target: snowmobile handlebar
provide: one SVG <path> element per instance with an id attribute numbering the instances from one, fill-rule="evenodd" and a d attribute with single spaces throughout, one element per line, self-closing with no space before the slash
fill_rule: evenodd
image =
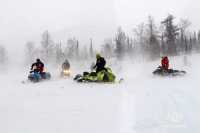
<path id="1" fill-rule="evenodd" d="M 35 71 L 32 70 L 30 71 L 29 72 L 29 73 L 33 73 Z"/>

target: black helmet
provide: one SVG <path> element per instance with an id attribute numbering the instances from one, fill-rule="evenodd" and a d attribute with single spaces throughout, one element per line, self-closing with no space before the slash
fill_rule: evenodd
<path id="1" fill-rule="evenodd" d="M 64 62 L 69 62 L 66 58 Z"/>
<path id="2" fill-rule="evenodd" d="M 40 62 L 40 59 L 38 58 L 37 57 L 36 62 Z"/>

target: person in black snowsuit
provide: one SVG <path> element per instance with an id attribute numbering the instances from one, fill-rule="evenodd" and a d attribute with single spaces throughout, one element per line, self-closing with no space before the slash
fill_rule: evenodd
<path id="1" fill-rule="evenodd" d="M 96 63 L 94 67 L 92 68 L 96 69 L 96 73 L 98 73 L 98 72 L 103 70 L 107 71 L 105 67 L 106 63 L 105 59 L 103 57 L 102 58 L 100 54 L 97 54 L 96 57 Z"/>
<path id="2" fill-rule="evenodd" d="M 44 65 L 43 61 L 42 63 L 40 59 L 36 59 L 36 62 L 32 64 L 31 68 L 31 72 L 36 72 L 40 74 L 43 74 L 44 72 Z"/>
<path id="3" fill-rule="evenodd" d="M 65 70 L 69 70 L 70 68 L 70 64 L 68 60 L 67 59 L 63 62 L 62 67 L 62 69 Z"/>

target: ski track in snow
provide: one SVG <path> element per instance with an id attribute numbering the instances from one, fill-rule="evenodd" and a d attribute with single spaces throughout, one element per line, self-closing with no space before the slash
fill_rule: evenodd
<path id="1" fill-rule="evenodd" d="M 144 63 L 130 63 L 124 62 L 123 67 L 113 68 L 115 72 L 119 70 L 118 75 L 124 78 L 126 80 L 120 84 L 79 84 L 73 81 L 72 78 L 66 79 L 61 79 L 54 73 L 51 80 L 38 83 L 27 83 L 23 84 L 20 82 L 27 77 L 26 73 L 15 72 L 9 73 L 1 73 L 0 78 L 0 132 L 5 133 L 85 133 L 180 133 L 199 133 L 200 129 L 199 125 L 200 121 L 200 114 L 199 81 L 200 73 L 198 60 L 200 55 L 194 55 L 189 58 L 190 63 L 185 67 L 182 62 L 183 57 L 176 57 L 172 58 L 171 63 L 173 68 L 186 70 L 188 72 L 186 76 L 182 77 L 156 77 L 152 75 L 152 71 L 155 69 L 159 62 L 159 61 Z M 16 74 L 14 77 L 12 73 Z"/>

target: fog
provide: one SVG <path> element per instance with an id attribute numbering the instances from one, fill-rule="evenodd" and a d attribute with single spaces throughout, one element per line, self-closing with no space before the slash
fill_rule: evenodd
<path id="1" fill-rule="evenodd" d="M 5 133 L 21 133 L 25 132 L 32 133 L 56 133 L 54 132 L 64 133 L 157 133 L 165 132 L 174 133 L 180 132 L 183 133 L 199 133 L 200 129 L 199 125 L 200 119 L 199 77 L 200 73 L 199 68 L 200 62 L 196 61 L 200 59 L 200 32 L 192 32 L 200 30 L 200 19 L 198 15 L 200 9 L 198 0 L 87 0 L 0 0 L 0 111 L 0 132 Z M 73 78 L 77 74 L 81 74 L 85 71 L 90 72 L 95 62 L 95 58 L 96 50 L 100 51 L 106 62 L 106 67 L 111 68 L 113 73 L 116 77 L 116 82 L 106 83 L 83 84 L 76 83 Z M 45 65 L 44 72 L 50 72 L 51 76 L 51 80 L 33 84 L 29 82 L 28 77 L 30 71 L 30 67 L 36 58 L 40 58 Z M 159 77 L 153 76 L 152 72 L 160 65 L 160 60 L 163 55 L 169 55 L 169 67 L 176 70 L 183 70 L 188 73 L 182 77 L 172 77 L 169 71 L 169 77 Z M 191 34 L 187 34 L 181 31 L 181 35 L 177 37 L 180 32 L 176 25 L 179 18 L 187 18 L 192 24 L 190 28 Z M 61 77 L 61 65 L 66 58 L 70 61 L 70 67 L 71 77 L 65 79 Z M 172 24 L 168 26 L 165 22 L 164 29 L 159 35 L 154 28 L 154 24 L 159 27 L 161 21 L 166 18 Z M 134 38 L 133 30 L 140 22 L 145 22 L 145 28 L 136 27 L 138 35 Z M 110 70 L 101 72 L 105 77 Z M 65 42 L 64 45 L 67 44 L 64 49 L 59 42 Z M 155 20 L 151 19 L 147 20 L 149 15 L 152 15 Z M 174 23 L 173 17 L 167 14 L 173 14 L 176 18 Z M 109 42 L 102 45 L 105 38 Z M 118 31 L 118 26 L 122 27 Z M 101 46 L 102 49 L 97 49 Z"/>
<path id="2" fill-rule="evenodd" d="M 15 54 L 20 55 L 24 45 L 27 41 L 33 41 L 39 44 L 41 39 L 41 35 L 46 29 L 52 34 L 52 38 L 57 41 L 61 40 L 65 40 L 70 37 L 75 37 L 83 44 L 87 44 L 90 38 L 93 38 L 94 43 L 97 47 L 101 45 L 104 39 L 110 37 L 114 37 L 117 27 L 120 26 L 128 33 L 132 33 L 132 29 L 138 24 L 146 20 L 148 15 L 152 15 L 156 19 L 156 23 L 160 23 L 160 21 L 170 13 L 177 17 L 175 19 L 185 18 L 189 19 L 192 23 L 191 29 L 192 28 L 196 30 L 200 29 L 200 20 L 196 14 L 200 10 L 198 7 L 199 2 L 196 0 L 161 0 L 150 0 L 152 1 L 142 0 L 138 1 L 134 0 L 68 0 L 19 0 L 15 1 L 11 0 L 0 0 L 0 44 L 5 45 L 8 50 L 10 55 Z M 20 49 L 16 50 L 16 47 Z"/>
<path id="3" fill-rule="evenodd" d="M 85 0 L 84 2 L 81 0 L 58 0 L 54 1 L 44 0 L 25 0 L 13 1 L 10 0 L 6 1 L 0 1 L 0 37 L 1 42 L 6 44 L 8 46 L 18 46 L 22 45 L 27 41 L 32 40 L 38 42 L 40 41 L 42 32 L 45 30 L 49 30 L 53 34 L 55 39 L 63 39 L 68 37 L 75 36 L 82 41 L 87 42 L 85 41 L 92 37 L 98 41 L 102 38 L 112 35 L 115 28 L 115 16 L 114 5 L 113 1 L 109 1 Z"/>
<path id="4" fill-rule="evenodd" d="M 136 25 L 146 20 L 148 15 L 149 15 L 153 16 L 156 20 L 157 23 L 160 23 L 168 14 L 172 14 L 177 17 L 175 18 L 178 20 L 181 18 L 188 19 L 190 20 L 192 24 L 191 28 L 194 29 L 199 29 L 200 27 L 200 18 L 194 14 L 200 11 L 198 10 L 200 10 L 198 6 L 199 2 L 198 0 L 149 0 L 151 1 L 145 0 L 138 0 L 140 1 L 132 0 L 116 0 L 116 13 L 118 25 L 122 25 L 128 32 L 131 32 L 131 29 Z"/>

